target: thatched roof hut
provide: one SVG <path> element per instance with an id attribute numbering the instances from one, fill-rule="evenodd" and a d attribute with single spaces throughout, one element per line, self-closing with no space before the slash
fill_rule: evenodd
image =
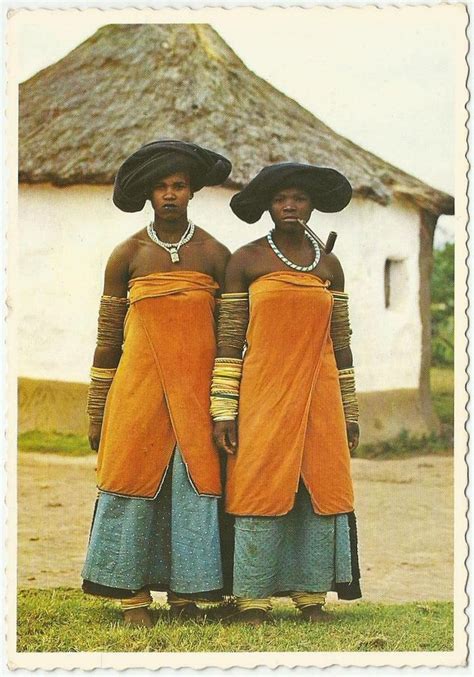
<path id="1" fill-rule="evenodd" d="M 104 27 L 61 60 L 20 85 L 19 176 L 19 219 L 28 236 L 20 247 L 19 342 L 20 374 L 40 381 L 24 385 L 19 427 L 81 432 L 84 428 L 84 403 L 90 356 L 95 341 L 97 305 L 105 261 L 115 245 L 143 226 L 147 213 L 125 214 L 115 208 L 111 199 L 113 176 L 124 159 L 139 146 L 157 138 L 179 138 L 199 143 L 230 157 L 234 165 L 228 186 L 201 190 L 190 207 L 191 217 L 232 249 L 265 232 L 272 226 L 267 214 L 249 230 L 229 210 L 230 196 L 266 164 L 293 160 L 337 167 L 349 177 L 356 197 L 343 213 L 315 216 L 320 234 L 334 228 L 339 234 L 337 253 L 343 263 L 351 298 L 358 301 L 351 306 L 362 425 L 365 442 L 393 437 L 404 429 L 419 434 L 436 428 L 429 393 L 430 338 L 430 274 L 433 235 L 438 215 L 453 213 L 454 198 L 430 187 L 343 138 L 295 102 L 252 73 L 210 26 L 183 24 L 123 24 Z M 43 402 L 56 402 L 53 392 L 60 392 L 61 407 L 52 406 L 46 417 Z M 372 236 L 382 227 L 383 237 Z M 36 282 L 31 286 L 31 270 Z"/>
<path id="2" fill-rule="evenodd" d="M 433 216 L 453 213 L 454 202 L 452 197 L 427 185 L 340 136 L 297 103 L 251 72 L 215 31 L 206 24 L 117 24 L 103 27 L 59 62 L 43 70 L 20 86 L 19 177 L 21 182 L 62 185 L 85 184 L 110 184 L 123 159 L 142 144 L 157 138 L 180 138 L 206 145 L 232 158 L 233 168 L 230 185 L 241 187 L 264 165 L 290 159 L 322 165 L 335 166 L 349 177 L 356 194 L 386 206 L 395 198 L 404 199 Z"/>

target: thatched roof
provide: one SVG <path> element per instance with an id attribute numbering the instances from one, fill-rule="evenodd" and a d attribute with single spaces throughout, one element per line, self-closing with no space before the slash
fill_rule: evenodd
<path id="1" fill-rule="evenodd" d="M 51 182 L 56 185 L 112 183 L 117 169 L 124 159 L 140 145 L 158 138 L 177 138 L 202 144 L 228 156 L 233 162 L 232 185 L 240 187 L 265 165 L 281 161 L 299 161 L 335 167 L 347 175 L 356 193 L 387 206 L 394 197 L 403 198 L 436 215 L 453 212 L 454 199 L 392 166 L 337 134 L 301 106 L 252 73 L 212 28 L 203 24 L 118 24 L 104 27 L 61 60 L 38 73 L 20 86 L 19 175 L 22 182 Z"/>

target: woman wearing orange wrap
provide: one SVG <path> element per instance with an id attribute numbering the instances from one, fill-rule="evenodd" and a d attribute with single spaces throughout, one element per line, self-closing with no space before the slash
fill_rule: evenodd
<path id="1" fill-rule="evenodd" d="M 341 211 L 351 199 L 351 187 L 345 177 L 335 170 L 293 163 L 285 163 L 264 168 L 230 203 L 235 214 L 248 223 L 256 222 L 267 208 L 275 225 L 270 234 L 241 248 L 231 258 L 227 269 L 218 330 L 218 356 L 215 363 L 211 396 L 211 411 L 214 421 L 214 437 L 219 448 L 228 452 L 226 510 L 235 516 L 234 591 L 238 606 L 233 620 L 258 624 L 267 618 L 273 595 L 290 594 L 304 618 L 313 621 L 328 620 L 323 607 L 328 590 L 336 590 L 342 598 L 360 597 L 357 547 L 349 453 L 358 445 L 359 433 L 344 277 L 340 263 L 334 254 L 327 254 L 303 227 L 315 209 L 326 212 Z"/>
<path id="2" fill-rule="evenodd" d="M 229 252 L 224 246 L 188 219 L 188 203 L 197 189 L 222 183 L 230 173 L 231 163 L 223 157 L 193 144 L 178 141 L 158 141 L 140 148 L 123 163 L 115 179 L 114 204 L 125 212 L 140 211 L 149 198 L 155 214 L 150 223 L 116 248 L 107 263 L 88 405 L 91 447 L 98 451 L 98 484 L 99 492 L 83 574 L 85 592 L 120 599 L 126 623 L 151 626 L 150 590 L 167 590 L 172 617 L 191 618 L 201 615 L 195 601 L 221 599 L 224 584 L 218 518 L 218 498 L 221 493 L 221 474 L 218 454 L 212 439 L 212 426 L 208 404 L 211 373 L 216 351 L 214 313 L 216 295 L 221 285 Z"/>

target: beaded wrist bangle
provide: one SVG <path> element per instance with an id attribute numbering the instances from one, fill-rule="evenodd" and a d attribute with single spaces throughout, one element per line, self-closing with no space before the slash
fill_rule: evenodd
<path id="1" fill-rule="evenodd" d="M 87 411 L 90 421 L 94 423 L 102 423 L 104 411 L 107 396 L 117 369 L 112 369 L 92 367 L 90 372 L 91 380 L 88 392 L 87 405 Z"/>
<path id="2" fill-rule="evenodd" d="M 334 351 L 341 350 L 350 346 L 350 340 L 352 332 L 349 321 L 348 300 L 348 294 L 344 292 L 335 291 L 330 293 L 332 293 L 334 302 L 333 306 L 330 331 L 333 344 Z"/>
<path id="3" fill-rule="evenodd" d="M 212 375 L 211 390 L 211 403 L 210 410 L 211 416 L 214 422 L 220 421 L 233 420 L 237 417 L 238 411 L 240 382 L 242 371 L 242 359 L 232 358 L 216 358 Z"/>
<path id="4" fill-rule="evenodd" d="M 347 422 L 354 422 L 358 423 L 359 419 L 359 409 L 356 395 L 355 384 L 355 373 L 353 368 L 339 370 L 339 381 L 343 405 L 345 418 Z"/>

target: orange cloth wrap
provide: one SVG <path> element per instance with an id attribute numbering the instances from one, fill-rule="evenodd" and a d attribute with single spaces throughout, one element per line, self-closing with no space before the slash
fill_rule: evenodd
<path id="1" fill-rule="evenodd" d="M 123 353 L 106 401 L 98 460 L 98 485 L 101 490 L 122 495 L 153 498 L 159 490 L 176 443 L 178 443 L 190 477 L 198 492 L 205 495 L 221 495 L 219 460 L 212 438 L 212 424 L 209 412 L 209 395 L 211 376 L 216 350 L 214 313 L 216 282 L 206 274 L 190 271 L 158 273 L 132 279 L 129 285 L 130 306 L 125 323 Z"/>
<path id="2" fill-rule="evenodd" d="M 250 319 L 247 335 L 248 348 L 244 358 L 240 395 L 238 426 L 239 447 L 236 456 L 228 456 L 227 511 L 236 515 L 273 516 L 286 514 L 292 509 L 301 476 L 310 494 L 314 511 L 320 514 L 338 514 L 353 511 L 353 493 L 350 472 L 350 457 L 336 362 L 329 330 L 333 301 L 326 282 L 309 274 L 284 271 L 261 276 L 250 287 Z"/>

